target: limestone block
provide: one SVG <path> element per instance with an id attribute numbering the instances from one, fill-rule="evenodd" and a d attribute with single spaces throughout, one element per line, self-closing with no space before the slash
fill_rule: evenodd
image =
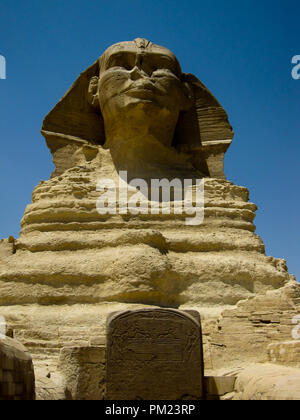
<path id="1" fill-rule="evenodd" d="M 203 328 L 204 334 L 208 333 L 210 339 L 209 343 L 213 369 L 217 369 L 224 366 L 224 359 L 229 366 L 241 363 L 258 362 L 264 363 L 268 361 L 277 361 L 284 364 L 291 364 L 293 359 L 295 360 L 294 364 L 298 364 L 298 345 L 296 341 L 290 345 L 289 344 L 281 346 L 282 341 L 290 341 L 292 337 L 292 332 L 295 327 L 293 320 L 296 315 L 300 313 L 300 306 L 298 301 L 300 293 L 300 284 L 292 280 L 286 286 L 277 290 L 270 291 L 263 295 L 259 295 L 251 299 L 239 302 L 236 309 L 226 310 L 224 311 L 218 321 L 211 325 L 204 323 Z M 267 353 L 268 344 L 274 343 L 274 344 Z M 271 356 L 270 350 L 273 351 Z M 280 356 L 280 349 L 282 353 Z"/>
<path id="2" fill-rule="evenodd" d="M 103 400 L 105 393 L 105 355 L 106 351 L 104 346 L 92 347 L 66 347 L 62 349 L 59 360 L 58 369 L 63 376 L 65 381 L 67 398 L 74 400 Z"/>
<path id="3" fill-rule="evenodd" d="M 33 366 L 31 357 L 29 353 L 22 344 L 10 338 L 6 337 L 7 338 L 0 338 L 0 400 L 31 400 L 35 399 L 35 379 Z"/>
<path id="4" fill-rule="evenodd" d="M 238 374 L 235 386 L 236 396 L 232 399 L 237 400 L 300 400 L 300 369 L 280 366 L 272 364 L 254 364 L 246 367 L 242 372 Z"/>
<path id="5" fill-rule="evenodd" d="M 15 240 L 12 236 L 7 239 L 4 239 L 0 240 L 0 261 L 10 256 L 14 253 L 15 247 Z"/>
<path id="6" fill-rule="evenodd" d="M 67 400 L 71 398 L 67 390 L 64 377 L 57 369 L 57 365 L 56 365 L 49 369 L 49 364 L 48 366 L 44 359 L 44 363 L 36 363 L 35 367 L 36 379 L 36 400 L 41 401 L 58 401 Z"/>
<path id="7" fill-rule="evenodd" d="M 210 376 L 212 377 L 205 377 L 205 387 L 206 397 L 211 398 L 216 397 L 220 397 L 230 393 L 234 392 L 234 388 L 236 379 L 236 376 L 224 376 L 220 377 L 214 376 Z"/>
<path id="8" fill-rule="evenodd" d="M 267 349 L 270 363 L 277 363 L 281 364 L 288 365 L 300 366 L 300 340 L 295 340 L 291 341 L 275 343 L 270 344 Z"/>

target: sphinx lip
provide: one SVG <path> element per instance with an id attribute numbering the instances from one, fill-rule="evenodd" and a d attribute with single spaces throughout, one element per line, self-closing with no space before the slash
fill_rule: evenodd
<path id="1" fill-rule="evenodd" d="M 126 96 L 139 99 L 140 100 L 153 101 L 155 96 L 160 95 L 160 93 L 156 87 L 152 85 L 146 84 L 141 84 L 139 85 L 134 85 L 132 86 L 128 89 L 123 92 Z"/>
<path id="2" fill-rule="evenodd" d="M 130 89 L 129 89 L 124 92 L 124 94 L 130 97 L 137 98 L 141 100 L 148 100 L 153 101 L 154 98 L 157 94 L 158 93 L 153 90 L 155 89 L 151 89 L 143 87 L 134 87 Z"/>
<path id="3" fill-rule="evenodd" d="M 154 85 L 147 83 L 148 84 L 142 83 L 144 84 L 134 84 L 130 87 L 127 89 L 123 91 L 123 93 L 136 92 L 153 92 L 157 91 L 157 89 Z"/>

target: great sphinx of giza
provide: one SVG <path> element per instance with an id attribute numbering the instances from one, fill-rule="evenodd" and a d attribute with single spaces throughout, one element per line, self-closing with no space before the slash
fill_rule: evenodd
<path id="1" fill-rule="evenodd" d="M 254 219 L 257 208 L 249 199 L 249 191 L 226 180 L 223 168 L 224 155 L 233 140 L 233 132 L 224 109 L 206 87 L 194 75 L 182 73 L 180 65 L 173 53 L 144 39 L 137 39 L 132 42 L 123 42 L 109 47 L 98 60 L 79 76 L 71 88 L 44 120 L 42 131 L 52 155 L 56 169 L 49 180 L 37 186 L 21 223 L 22 229 L 19 239 L 10 238 L 0 243 L 0 305 L 0 309 L 18 338 L 28 345 L 37 361 L 55 361 L 60 348 L 69 343 L 91 342 L 103 334 L 106 315 L 113 310 L 150 305 L 177 308 L 193 308 L 210 317 L 220 315 L 225 308 L 235 311 L 239 301 L 250 302 L 287 289 L 299 294 L 298 282 L 288 273 L 285 261 L 266 256 L 263 242 L 255 232 Z M 95 206 L 100 194 L 95 187 L 100 178 L 118 179 L 120 171 L 127 171 L 129 178 L 205 179 L 205 215 L 203 223 L 197 226 L 186 226 L 182 215 L 126 214 L 100 215 Z M 214 358 L 227 358 L 218 354 Z"/>

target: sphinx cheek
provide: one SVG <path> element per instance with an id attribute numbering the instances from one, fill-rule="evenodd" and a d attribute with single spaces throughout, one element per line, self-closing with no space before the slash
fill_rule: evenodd
<path id="1" fill-rule="evenodd" d="M 101 77 L 99 83 L 99 98 L 100 106 L 102 110 L 109 102 L 109 101 L 118 96 L 127 88 L 130 83 L 130 77 L 127 71 L 115 71 L 113 72 L 108 72 Z"/>
<path id="2" fill-rule="evenodd" d="M 161 97 L 161 103 L 168 109 L 172 112 L 176 113 L 180 112 L 183 108 L 184 98 L 184 93 L 183 88 L 181 82 L 175 79 L 171 78 L 165 78 L 157 81 L 156 82 L 157 87 L 164 93 Z"/>
<path id="3" fill-rule="evenodd" d="M 107 72 L 103 75 L 101 75 L 99 83 L 99 89 L 101 92 L 106 91 L 109 93 L 119 93 L 122 89 L 122 87 L 126 85 L 130 79 L 130 74 L 125 69 L 124 71 L 120 70 L 121 71 L 109 71 Z"/>

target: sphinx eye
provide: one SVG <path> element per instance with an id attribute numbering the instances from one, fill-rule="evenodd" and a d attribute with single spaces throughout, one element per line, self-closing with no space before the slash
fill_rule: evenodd
<path id="1" fill-rule="evenodd" d="M 108 67 L 111 68 L 116 67 L 123 68 L 127 70 L 131 70 L 133 67 L 131 62 L 130 61 L 129 57 L 127 57 L 123 55 L 116 55 L 110 58 Z"/>
<path id="2" fill-rule="evenodd" d="M 126 69 L 127 70 L 132 70 L 133 67 L 132 66 L 130 63 L 124 63 L 122 67 Z"/>
<path id="3" fill-rule="evenodd" d="M 159 78 L 160 77 L 166 77 L 175 76 L 173 72 L 169 69 L 163 68 L 158 68 L 152 72 L 152 76 L 155 77 Z"/>
<path id="4" fill-rule="evenodd" d="M 168 60 L 163 60 L 160 64 L 160 68 L 166 70 L 173 72 L 174 70 L 174 66 L 172 62 Z"/>
<path id="5" fill-rule="evenodd" d="M 174 67 L 174 63 L 170 60 L 166 58 L 162 58 L 158 60 L 157 61 L 151 68 L 153 74 L 157 76 L 161 76 L 170 74 L 171 73 L 175 75 L 176 75 L 176 68 Z"/>

